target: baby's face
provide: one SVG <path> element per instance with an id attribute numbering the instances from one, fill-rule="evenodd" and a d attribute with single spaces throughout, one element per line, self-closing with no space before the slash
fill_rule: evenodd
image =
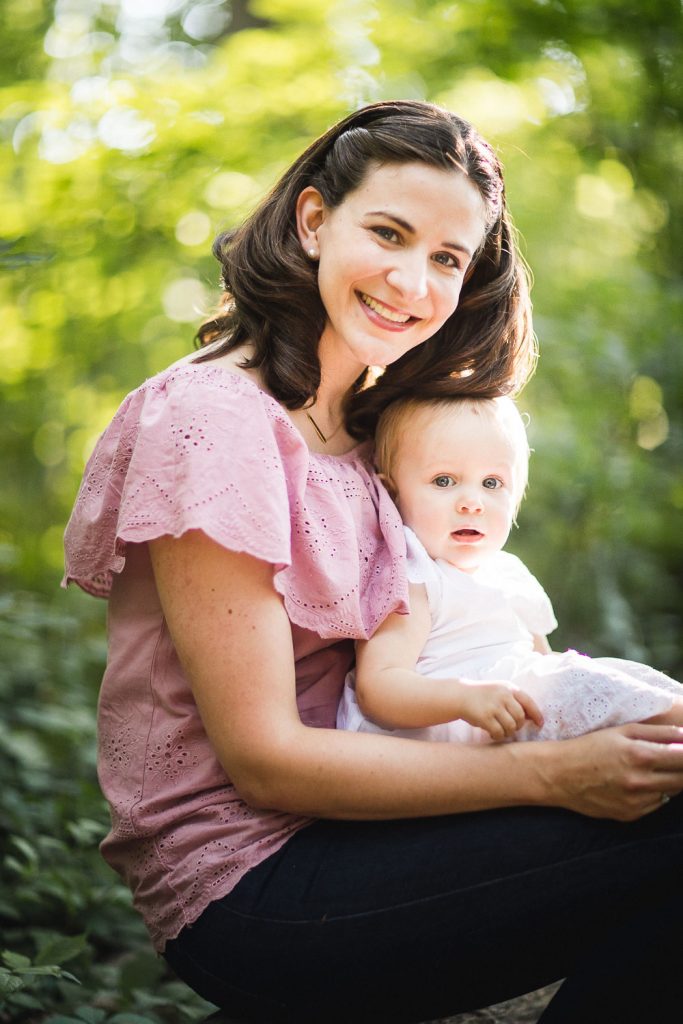
<path id="1" fill-rule="evenodd" d="M 394 467 L 393 480 L 397 493 L 397 501 L 404 523 L 414 531 L 432 558 L 442 559 L 465 572 L 474 572 L 484 560 L 502 548 L 508 537 L 517 504 L 515 466 L 518 455 L 510 439 L 491 413 L 456 406 L 451 410 L 419 409 L 406 423 Z"/>

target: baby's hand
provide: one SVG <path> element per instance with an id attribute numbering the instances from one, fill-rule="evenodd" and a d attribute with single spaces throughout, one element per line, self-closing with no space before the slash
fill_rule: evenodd
<path id="1" fill-rule="evenodd" d="M 528 694 L 503 684 L 492 683 L 464 683 L 462 697 L 462 708 L 459 717 L 471 724 L 486 730 L 494 741 L 500 741 L 512 736 L 529 719 L 541 728 L 543 724 L 543 717 L 537 705 Z"/>

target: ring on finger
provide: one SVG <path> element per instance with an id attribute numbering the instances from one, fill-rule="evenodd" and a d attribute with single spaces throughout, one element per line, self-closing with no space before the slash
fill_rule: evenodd
<path id="1" fill-rule="evenodd" d="M 662 806 L 670 801 L 670 797 L 669 795 L 665 793 L 661 793 L 660 799 Z"/>

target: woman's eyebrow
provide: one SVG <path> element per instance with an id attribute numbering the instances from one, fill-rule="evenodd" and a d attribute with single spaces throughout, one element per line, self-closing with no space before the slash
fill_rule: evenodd
<path id="1" fill-rule="evenodd" d="M 368 216 L 378 216 L 385 217 L 392 220 L 410 234 L 414 235 L 417 231 L 411 224 L 399 216 L 388 211 L 384 210 L 368 211 Z M 469 257 L 473 255 L 472 251 L 467 247 L 460 243 L 444 241 L 440 244 L 445 248 L 449 248 L 465 254 Z"/>

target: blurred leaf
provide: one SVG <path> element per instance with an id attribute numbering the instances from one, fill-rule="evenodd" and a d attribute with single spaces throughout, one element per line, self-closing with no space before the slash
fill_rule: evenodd
<path id="1" fill-rule="evenodd" d="M 76 1017 L 86 1023 L 84 1024 L 102 1024 L 106 1016 L 105 1010 L 89 1007 L 79 1007 L 76 1011 Z"/>
<path id="2" fill-rule="evenodd" d="M 23 970 L 31 966 L 31 960 L 27 957 L 11 951 L 6 950 L 1 953 L 2 960 L 10 970 Z"/>
<path id="3" fill-rule="evenodd" d="M 16 976 L 1 968 L 0 969 L 0 995 L 7 996 L 17 991 L 23 987 L 24 982 L 20 977 Z"/>
<path id="4" fill-rule="evenodd" d="M 34 960 L 35 965 L 52 964 L 60 965 L 78 956 L 88 948 L 88 943 L 85 935 L 73 936 L 69 937 L 56 935 L 41 946 L 37 955 Z"/>
<path id="5" fill-rule="evenodd" d="M 156 1024 L 153 1018 L 130 1013 L 120 1013 L 111 1017 L 108 1024 Z"/>

